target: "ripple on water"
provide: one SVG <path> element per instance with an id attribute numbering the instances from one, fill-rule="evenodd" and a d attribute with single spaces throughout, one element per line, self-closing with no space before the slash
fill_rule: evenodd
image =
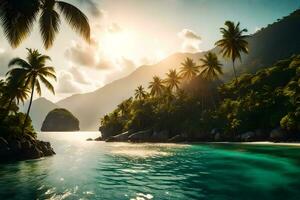
<path id="1" fill-rule="evenodd" d="M 296 149 L 279 147 L 273 148 L 261 146 L 233 145 L 209 145 L 139 144 L 88 142 L 84 141 L 88 136 L 83 133 L 75 133 L 75 139 L 68 139 L 72 134 L 63 135 L 59 134 L 45 134 L 41 139 L 50 141 L 58 155 L 48 158 L 34 161 L 22 162 L 6 165 L 0 165 L 0 199 L 71 199 L 136 200 L 147 200 L 151 199 L 168 200 L 193 200 L 202 199 L 206 200 L 215 199 L 229 200 L 236 199 L 255 199 L 259 200 L 272 199 L 300 199 L 300 161 L 300 150 Z"/>

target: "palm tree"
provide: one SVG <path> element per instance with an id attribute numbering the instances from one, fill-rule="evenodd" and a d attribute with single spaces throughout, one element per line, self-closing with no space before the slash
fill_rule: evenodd
<path id="1" fill-rule="evenodd" d="M 44 55 L 40 54 L 37 50 L 28 49 L 27 61 L 20 58 L 15 58 L 10 61 L 9 67 L 14 66 L 19 66 L 10 70 L 7 74 L 12 77 L 18 77 L 19 81 L 24 83 L 25 87 L 30 89 L 31 92 L 29 104 L 24 123 L 22 131 L 24 134 L 25 125 L 28 119 L 29 114 L 31 107 L 35 88 L 39 96 L 41 96 L 41 83 L 43 83 L 45 87 L 49 90 L 54 94 L 54 88 L 52 84 L 46 79 L 49 78 L 56 80 L 56 77 L 54 68 L 50 66 L 46 66 L 46 61 L 51 60 L 49 56 Z"/>
<path id="2" fill-rule="evenodd" d="M 128 114 L 130 110 L 129 109 L 132 103 L 132 98 L 130 98 L 124 101 L 120 104 L 117 106 L 120 111 L 123 117 L 124 116 Z"/>
<path id="3" fill-rule="evenodd" d="M 219 61 L 216 54 L 211 52 L 208 52 L 204 57 L 199 60 L 203 63 L 202 64 L 200 67 L 202 68 L 202 70 L 200 74 L 203 78 L 209 81 L 213 81 L 219 79 L 219 75 L 223 74 L 222 67 L 221 69 L 222 65 Z M 213 95 L 211 95 L 212 101 L 215 108 L 216 108 L 215 101 L 213 97 Z M 202 97 L 202 108 L 204 105 L 203 94 Z"/>
<path id="4" fill-rule="evenodd" d="M 199 66 L 190 58 L 186 58 L 186 59 L 182 64 L 181 62 L 182 67 L 180 71 L 182 78 L 183 78 L 190 81 L 193 78 L 199 73 Z"/>
<path id="5" fill-rule="evenodd" d="M 221 33 L 223 38 L 214 44 L 221 48 L 221 51 L 220 51 L 223 55 L 223 57 L 226 57 L 231 59 L 236 82 L 237 84 L 237 75 L 235 67 L 235 61 L 237 58 L 241 61 L 241 52 L 246 53 L 248 53 L 248 43 L 246 40 L 247 36 L 242 34 L 248 30 L 246 29 L 240 29 L 240 25 L 239 21 L 235 26 L 234 22 L 230 21 L 226 21 L 224 25 L 228 28 L 220 28 Z"/>
<path id="6" fill-rule="evenodd" d="M 40 33 L 42 37 L 44 45 L 46 49 L 50 48 L 53 44 L 55 37 L 59 31 L 60 26 L 61 22 L 61 18 L 60 14 L 62 14 L 71 27 L 85 39 L 88 41 L 90 40 L 90 28 L 87 17 L 77 8 L 71 4 L 62 1 L 56 0 L 0 0 L 0 19 L 5 35 L 9 42 L 12 47 L 17 47 L 28 37 L 31 32 L 33 28 L 34 23 L 39 14 L 39 19 Z"/>
<path id="7" fill-rule="evenodd" d="M 139 85 L 137 89 L 135 89 L 135 98 L 141 100 L 146 98 L 147 96 L 147 94 L 143 87 L 144 86 Z"/>
<path id="8" fill-rule="evenodd" d="M 202 69 L 201 73 L 200 73 L 202 77 L 208 80 L 213 81 L 219 79 L 219 75 L 222 75 L 223 73 L 222 69 L 222 65 L 219 61 L 216 54 L 211 52 L 209 52 L 204 56 L 205 57 L 200 59 L 201 63 L 202 61 L 202 65 L 200 66 Z"/>
<path id="9" fill-rule="evenodd" d="M 167 79 L 166 77 L 165 82 L 168 88 L 169 87 L 173 92 L 174 88 L 176 90 L 180 89 L 179 88 L 181 78 L 179 74 L 177 73 L 176 69 L 172 69 L 174 70 L 170 70 L 169 73 L 165 74 L 167 75 Z"/>
<path id="10" fill-rule="evenodd" d="M 8 82 L 4 87 L 3 99 L 8 103 L 6 107 L 6 110 L 10 110 L 11 105 L 13 102 L 15 100 L 17 104 L 22 103 L 20 102 L 24 103 L 29 96 L 29 89 L 24 86 L 24 83 L 20 82 L 17 78 L 8 77 Z"/>
<path id="11" fill-rule="evenodd" d="M 160 77 L 156 76 L 154 76 L 152 81 L 149 83 L 149 87 L 151 96 L 161 96 L 165 87 L 163 81 Z"/>
<path id="12" fill-rule="evenodd" d="M 20 82 L 17 78 L 8 77 L 8 82 L 4 85 L 3 86 L 3 90 L 2 95 L 0 101 L 2 102 L 0 102 L 3 107 L 4 115 L 0 118 L 0 122 L 4 121 L 5 119 L 8 115 L 11 109 L 12 104 L 15 100 L 16 104 L 19 104 L 20 102 L 24 103 L 28 97 L 30 92 L 28 88 L 24 87 L 24 84 Z"/>

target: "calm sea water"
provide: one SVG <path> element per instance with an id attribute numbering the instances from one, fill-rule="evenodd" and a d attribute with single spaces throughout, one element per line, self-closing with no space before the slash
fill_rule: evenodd
<path id="1" fill-rule="evenodd" d="M 77 199 L 140 200 L 157 199 L 166 200 L 205 199 L 209 200 L 254 199 L 258 200 L 277 199 L 300 199 L 300 147 L 295 147 L 260 145 L 249 145 L 211 144 L 195 145 L 149 144 L 108 143 L 100 142 L 85 142 L 86 138 L 98 136 L 98 133 L 40 133 L 39 138 L 51 142 L 57 154 L 53 157 L 36 160 L 0 165 L 0 199 Z"/>

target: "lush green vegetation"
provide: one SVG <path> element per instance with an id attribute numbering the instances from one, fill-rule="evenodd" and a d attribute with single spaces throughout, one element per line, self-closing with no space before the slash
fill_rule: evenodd
<path id="1" fill-rule="evenodd" d="M 32 103 L 34 92 L 41 96 L 41 83 L 54 94 L 54 89 L 49 79 L 56 80 L 55 69 L 51 66 L 47 66 L 46 62 L 52 59 L 48 56 L 40 54 L 37 50 L 28 49 L 27 59 L 16 58 L 11 60 L 8 66 L 13 68 L 7 73 L 7 77 L 3 80 L 0 80 L 0 136 L 5 138 L 16 137 L 22 137 L 28 135 L 35 137 L 35 133 L 33 129 L 29 115 Z M 87 17 L 77 8 L 71 4 L 62 1 L 50 0 L 29 0 L 25 1 L 13 0 L 4 0 L 0 2 L 0 19 L 4 34 L 11 46 L 14 48 L 20 45 L 30 34 L 37 17 L 39 14 L 39 19 L 40 33 L 42 37 L 44 46 L 47 49 L 51 47 L 59 30 L 62 15 L 74 30 L 79 33 L 82 37 L 88 41 L 90 40 L 90 28 Z M 18 104 L 23 102 L 30 97 L 28 109 L 26 114 L 18 112 Z"/>
<path id="2" fill-rule="evenodd" d="M 200 61 L 199 65 L 190 58 L 186 58 L 179 73 L 174 70 L 170 70 L 165 79 L 155 76 L 149 84 L 149 93 L 140 85 L 135 92 L 135 98 L 128 99 L 123 102 L 111 113 L 101 118 L 101 130 L 108 130 L 113 136 L 129 130 L 136 131 L 150 129 L 157 131 L 167 131 L 172 137 L 179 134 L 189 138 L 208 140 L 212 139 L 210 132 L 218 132 L 223 140 L 239 140 L 241 134 L 250 131 L 260 132 L 259 139 L 268 139 L 271 130 L 280 127 L 285 130 L 286 138 L 298 139 L 300 128 L 300 56 L 294 56 L 286 60 L 280 61 L 273 66 L 259 71 L 254 74 L 243 74 L 235 77 L 233 81 L 223 84 L 218 77 L 223 73 L 221 64 L 214 53 L 208 52 Z M 234 63 L 236 59 L 241 59 L 241 52 L 248 53 L 246 37 L 243 33 L 246 29 L 239 30 L 239 22 L 236 26 L 233 22 L 225 22 L 226 29 L 221 27 L 223 38 L 216 43 L 221 49 L 221 53 L 232 60 L 234 72 Z"/>
<path id="3" fill-rule="evenodd" d="M 28 135 L 35 136 L 35 134 L 31 124 L 31 121 L 29 115 L 35 89 L 40 96 L 41 94 L 41 83 L 43 83 L 48 89 L 54 93 L 54 89 L 51 83 L 47 78 L 49 77 L 55 79 L 56 79 L 54 68 L 46 65 L 46 61 L 51 59 L 50 57 L 41 54 L 36 50 L 28 49 L 27 61 L 20 58 L 16 58 L 12 59 L 9 65 L 13 67 L 7 74 L 6 82 L 1 79 L 0 99 L 0 109 L 4 112 L 1 112 L 0 120 L 1 126 L 0 131 L 6 139 L 9 134 L 19 137 L 23 135 Z M 22 113 L 18 113 L 18 104 L 25 101 L 30 95 L 30 99 L 28 109 L 26 115 Z"/>
<path id="4" fill-rule="evenodd" d="M 115 135 L 128 130 L 134 130 L 136 131 L 151 128 L 158 131 L 167 130 L 173 135 L 182 134 L 195 138 L 209 138 L 209 133 L 214 129 L 219 129 L 223 136 L 229 140 L 248 131 L 254 131 L 259 129 L 264 133 L 269 133 L 272 129 L 280 127 L 285 129 L 288 137 L 296 139 L 299 137 L 300 125 L 300 56 L 294 56 L 288 59 L 280 61 L 273 66 L 266 69 L 261 70 L 254 74 L 244 74 L 240 76 L 235 80 L 225 84 L 205 78 L 206 72 L 206 67 L 186 85 L 181 84 L 181 89 L 172 92 L 167 86 L 168 84 L 167 79 L 162 83 L 158 77 L 154 77 L 154 81 L 150 83 L 150 94 L 143 92 L 145 98 L 131 98 L 121 103 L 116 110 L 102 118 L 101 123 L 102 126 L 113 130 Z M 211 77 L 220 70 L 218 67 Z M 268 137 L 268 135 L 262 135 L 262 137 Z"/>

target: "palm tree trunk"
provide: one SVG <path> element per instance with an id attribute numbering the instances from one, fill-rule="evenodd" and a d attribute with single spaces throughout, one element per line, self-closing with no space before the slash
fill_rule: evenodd
<path id="1" fill-rule="evenodd" d="M 236 81 L 236 85 L 238 82 L 237 75 L 235 67 L 235 63 L 234 60 L 232 60 L 232 64 L 235 77 Z"/>
<path id="2" fill-rule="evenodd" d="M 29 105 L 28 108 L 24 122 L 22 130 L 22 135 L 24 135 L 26 125 L 27 119 L 28 121 L 29 113 L 31 108 L 33 97 L 34 92 L 34 88 L 35 84 L 34 86 L 35 81 L 35 77 L 32 85 L 31 94 Z"/>

